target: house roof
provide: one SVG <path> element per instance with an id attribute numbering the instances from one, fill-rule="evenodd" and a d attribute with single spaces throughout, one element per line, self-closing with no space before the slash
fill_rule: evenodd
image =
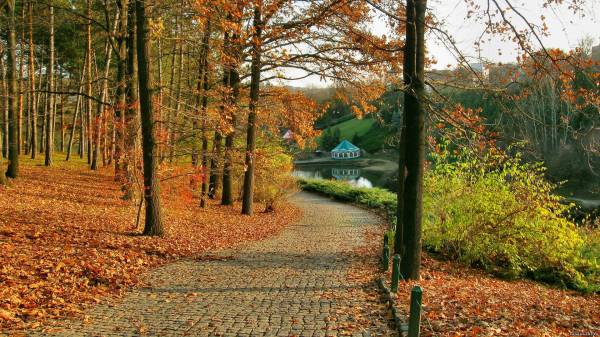
<path id="1" fill-rule="evenodd" d="M 344 152 L 359 151 L 360 149 L 348 141 L 347 140 L 343 140 L 340 144 L 335 147 L 331 152 Z"/>

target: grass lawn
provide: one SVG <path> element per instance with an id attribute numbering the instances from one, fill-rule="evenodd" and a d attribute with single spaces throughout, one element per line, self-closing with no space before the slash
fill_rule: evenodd
<path id="1" fill-rule="evenodd" d="M 335 128 L 339 128 L 341 137 L 340 135 L 341 140 L 345 139 L 351 142 L 353 137 L 356 133 L 360 136 L 364 135 L 375 123 L 375 120 L 371 118 L 359 119 L 355 118 L 335 125 L 328 128 L 332 130 L 332 132 Z M 321 137 L 320 135 L 317 140 L 320 144 Z M 323 133 L 326 131 L 324 129 Z"/>

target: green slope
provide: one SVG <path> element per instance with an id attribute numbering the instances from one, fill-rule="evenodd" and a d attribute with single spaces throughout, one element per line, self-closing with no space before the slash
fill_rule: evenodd
<path id="1" fill-rule="evenodd" d="M 332 126 L 328 128 L 332 130 L 338 128 L 340 131 L 340 136 L 341 140 L 345 139 L 352 142 L 353 135 L 357 134 L 361 136 L 368 132 L 368 130 L 376 123 L 372 118 L 358 119 L 355 118 Z M 320 135 L 318 141 L 320 144 Z M 325 132 L 325 130 L 322 131 Z"/>

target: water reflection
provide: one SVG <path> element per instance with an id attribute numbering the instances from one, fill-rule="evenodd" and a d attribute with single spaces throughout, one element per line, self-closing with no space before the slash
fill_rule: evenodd
<path id="1" fill-rule="evenodd" d="M 302 178 L 319 179 L 328 179 L 345 181 L 356 187 L 367 188 L 372 188 L 374 185 L 369 179 L 363 176 L 360 168 L 348 167 L 324 167 L 316 168 L 318 167 L 311 168 L 304 167 L 300 168 L 296 168 L 293 173 L 294 176 Z"/>

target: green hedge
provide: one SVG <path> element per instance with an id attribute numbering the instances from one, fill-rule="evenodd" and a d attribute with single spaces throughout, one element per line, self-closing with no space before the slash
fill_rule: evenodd
<path id="1" fill-rule="evenodd" d="M 353 203 L 365 206 L 370 209 L 374 209 L 395 223 L 395 217 L 397 200 L 395 194 L 387 190 L 379 188 L 357 188 L 345 182 L 331 180 L 315 179 L 299 179 L 298 184 L 302 190 L 313 192 L 332 197 L 336 200 Z"/>

